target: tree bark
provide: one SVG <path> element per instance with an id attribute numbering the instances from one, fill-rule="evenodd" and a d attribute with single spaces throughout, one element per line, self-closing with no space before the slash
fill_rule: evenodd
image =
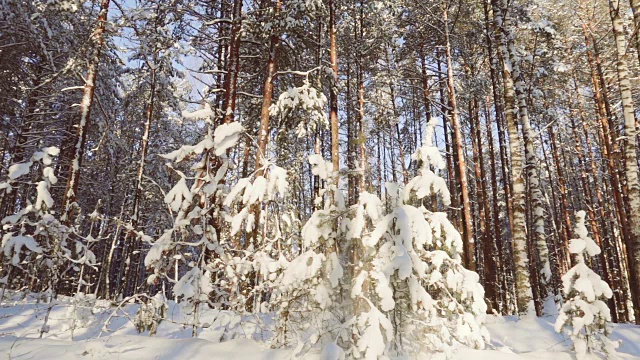
<path id="1" fill-rule="evenodd" d="M 516 99 L 518 120 L 522 128 L 525 152 L 525 168 L 531 194 L 532 222 L 533 231 L 535 235 L 534 239 L 540 262 L 540 272 L 541 288 L 540 297 L 543 301 L 548 294 L 547 286 L 551 276 L 551 267 L 547 242 L 547 236 L 545 232 L 545 219 L 544 198 L 541 191 L 536 161 L 536 155 L 533 143 L 535 137 L 529 116 L 523 76 L 520 67 L 520 61 L 516 52 L 514 44 L 513 26 L 511 18 L 508 13 L 508 4 L 506 0 L 501 0 L 503 23 L 502 30 L 505 41 L 506 51 L 511 63 L 511 75 L 513 79 Z"/>
<path id="2" fill-rule="evenodd" d="M 502 229 L 499 216 L 499 204 L 497 178 L 496 160 L 494 150 L 493 129 L 490 121 L 488 105 L 487 104 L 486 115 L 486 124 L 487 138 L 489 146 L 489 155 L 491 174 L 492 214 L 492 222 L 494 239 L 497 250 L 498 262 L 496 270 L 499 275 L 500 279 L 496 284 L 496 291 L 500 292 L 497 298 L 496 310 L 500 313 L 506 313 L 506 292 L 508 287 L 506 282 L 507 270 L 504 263 Z"/>
<path id="3" fill-rule="evenodd" d="M 488 313 L 493 313 L 493 311 L 498 309 L 497 293 L 496 288 L 500 282 L 497 273 L 498 267 L 495 259 L 496 253 L 494 245 L 488 230 L 487 221 L 489 213 L 488 200 L 486 196 L 487 192 L 485 184 L 484 162 L 481 144 L 482 140 L 480 127 L 479 110 L 479 105 L 477 99 L 472 99 L 472 110 L 469 115 L 471 130 L 471 136 L 473 147 L 474 166 L 476 182 L 476 193 L 478 208 L 478 213 L 479 232 L 478 237 L 481 241 L 481 247 L 484 260 L 484 268 L 483 266 L 484 277 L 485 297 L 488 301 Z"/>

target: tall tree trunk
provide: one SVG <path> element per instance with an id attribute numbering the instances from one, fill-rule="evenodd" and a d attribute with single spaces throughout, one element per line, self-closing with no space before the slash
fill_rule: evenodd
<path id="1" fill-rule="evenodd" d="M 266 163 L 267 154 L 267 145 L 269 141 L 270 125 L 270 114 L 269 110 L 273 96 L 274 84 L 273 82 L 276 75 L 277 67 L 277 58 L 280 41 L 280 37 L 276 30 L 273 30 L 270 39 L 270 45 L 265 80 L 263 88 L 263 97 L 258 135 L 258 146 L 256 154 L 256 177 L 263 176 L 265 171 L 264 167 Z M 250 210 L 255 219 L 252 231 L 248 236 L 254 248 L 257 248 L 258 234 L 260 229 L 261 203 L 255 203 Z M 248 274 L 249 283 L 249 291 L 256 287 L 257 272 L 253 271 Z M 279 14 L 282 6 L 281 0 L 277 0 L 274 9 L 276 18 Z M 255 297 L 254 301 L 248 302 L 246 305 L 250 312 L 255 302 Z M 245 242 L 245 247 L 249 246 L 249 242 Z"/>
<path id="2" fill-rule="evenodd" d="M 267 145 L 269 141 L 270 125 L 270 113 L 269 109 L 273 98 L 274 83 L 273 82 L 276 75 L 277 67 L 277 58 L 280 40 L 279 35 L 274 31 L 270 37 L 270 45 L 265 79 L 263 89 L 263 96 L 261 109 L 260 122 L 258 133 L 258 147 L 256 153 L 256 177 L 263 176 L 265 168 L 263 168 L 266 163 L 267 151 Z M 259 220 L 261 208 L 260 204 L 256 204 L 251 211 L 255 215 L 254 227 L 250 235 L 251 240 L 255 243 L 260 221 Z M 282 4 L 280 0 L 275 3 L 275 16 L 279 14 Z"/>
<path id="3" fill-rule="evenodd" d="M 97 23 L 90 38 L 90 43 L 88 46 L 87 69 L 82 100 L 80 104 L 80 113 L 75 136 L 75 146 L 72 160 L 69 166 L 66 189 L 63 200 L 61 220 L 67 224 L 71 224 L 73 220 L 71 216 L 72 207 L 76 200 L 79 181 L 79 175 L 89 128 L 90 115 L 94 94 L 97 75 L 101 52 L 104 42 L 104 34 L 107 20 L 107 16 L 110 0 L 101 0 Z"/>
<path id="4" fill-rule="evenodd" d="M 428 76 L 426 66 L 426 61 L 424 56 L 421 51 L 420 56 L 421 68 L 421 72 L 422 78 L 421 78 L 423 90 L 423 100 L 425 108 L 425 112 L 426 122 L 428 124 L 431 119 L 432 115 L 431 110 L 431 99 L 428 80 Z"/>
<path id="5" fill-rule="evenodd" d="M 617 323 L 620 306 L 618 305 L 619 297 L 619 293 L 618 284 L 613 281 L 613 273 L 614 269 L 611 269 L 608 262 L 611 249 L 607 236 L 601 236 L 601 232 L 597 222 L 597 219 L 592 201 L 594 191 L 597 199 L 597 206 L 600 210 L 599 216 L 603 219 L 607 218 L 604 208 L 601 191 L 596 181 L 592 184 L 595 188 L 593 192 L 588 183 L 587 166 L 586 161 L 584 158 L 580 136 L 573 116 L 570 117 L 572 133 L 573 133 L 577 156 L 580 169 L 580 180 L 584 196 L 587 200 L 586 206 L 588 210 L 588 214 L 592 232 L 597 244 L 603 249 L 599 256 L 602 267 L 602 273 L 606 282 L 610 285 L 614 295 L 609 301 L 609 305 L 611 309 L 612 320 Z M 586 121 L 580 98 L 578 100 L 579 115 L 584 128 Z M 594 161 L 592 159 L 591 168 L 592 174 L 597 174 L 598 172 Z M 577 83 L 574 79 L 576 94 L 578 90 Z"/>
<path id="6" fill-rule="evenodd" d="M 351 85 L 352 81 L 352 71 L 351 58 L 346 58 L 345 81 L 346 86 L 345 97 L 345 113 L 347 133 L 347 139 L 346 143 L 347 147 L 346 156 L 346 165 L 348 170 L 347 175 L 347 205 L 350 206 L 356 203 L 356 185 L 355 160 L 356 131 L 355 126 L 356 128 L 357 117 L 354 122 L 352 119 L 352 108 L 353 106 Z"/>
<path id="7" fill-rule="evenodd" d="M 333 79 L 330 94 L 330 115 L 331 137 L 331 155 L 333 167 L 336 172 L 339 170 L 339 132 L 338 109 L 338 70 L 337 41 L 336 18 L 335 0 L 329 0 L 329 13 L 330 57 L 331 67 L 333 74 Z"/>
<path id="8" fill-rule="evenodd" d="M 568 249 L 569 241 L 572 237 L 573 232 L 573 228 L 571 224 L 571 218 L 569 212 L 569 204 L 567 196 L 567 187 L 563 170 L 565 168 L 561 162 L 555 137 L 555 133 L 553 129 L 553 124 L 548 127 L 549 140 L 551 147 L 553 162 L 554 160 L 560 197 L 560 211 L 558 211 L 556 215 L 562 218 L 561 227 L 562 241 L 566 249 Z M 567 251 L 566 265 L 570 266 L 571 260 L 568 256 L 570 252 Z M 568 266 L 565 270 L 568 270 Z"/>
<path id="9" fill-rule="evenodd" d="M 445 153 L 448 187 L 451 193 L 451 207 L 455 209 L 452 212 L 452 222 L 456 228 L 459 228 L 459 223 L 460 217 L 457 208 L 459 203 L 458 188 L 456 185 L 454 175 L 455 171 L 452 158 L 452 152 L 453 154 L 451 143 L 449 139 L 448 118 L 450 111 L 450 107 L 446 105 L 448 102 L 444 96 L 446 83 L 441 76 L 442 75 L 441 62 L 438 56 L 436 60 L 438 73 L 437 72 L 439 86 L 440 112 L 442 117 L 444 141 L 445 141 Z"/>
<path id="10" fill-rule="evenodd" d="M 240 65 L 240 48 L 242 17 L 242 0 L 234 0 L 233 5 L 233 13 L 232 26 L 230 35 L 229 54 L 229 61 L 227 65 L 227 72 L 224 81 L 224 89 L 223 108 L 224 112 L 223 119 L 223 123 L 228 123 L 233 121 L 235 111 L 237 95 L 237 82 Z"/>
<path id="11" fill-rule="evenodd" d="M 321 16 L 318 20 L 316 39 L 317 43 L 315 56 L 315 60 L 316 66 L 321 67 L 322 63 L 323 54 L 322 37 L 323 32 L 322 31 L 322 20 Z M 322 144 L 321 131 L 320 126 L 316 126 L 314 133 L 314 153 L 322 155 Z M 313 175 L 313 195 L 312 199 L 318 197 L 321 186 L 321 178 L 317 175 Z M 322 79 L 321 75 L 318 75 L 317 80 L 318 89 L 322 89 Z M 313 202 L 314 209 L 320 209 L 320 203 Z"/>
<path id="12" fill-rule="evenodd" d="M 447 86 L 451 108 L 451 120 L 454 137 L 455 146 L 457 151 L 458 169 L 460 176 L 460 184 L 463 212 L 463 233 L 464 261 L 465 267 L 475 271 L 473 229 L 471 213 L 471 204 L 469 195 L 464 148 L 464 143 L 457 105 L 453 75 L 449 33 L 448 14 L 446 2 L 443 5 L 444 30 L 445 40 L 445 51 L 447 67 Z"/>
<path id="13" fill-rule="evenodd" d="M 612 213 L 620 227 L 619 235 L 626 242 L 629 235 L 629 230 L 624 201 L 615 156 L 616 151 L 611 139 L 615 137 L 614 132 L 610 125 L 611 121 L 611 113 L 599 55 L 599 51 L 592 34 L 591 23 L 582 19 L 582 29 L 585 39 L 585 44 L 587 48 L 587 60 L 589 65 L 594 96 L 593 95 L 594 104 L 598 117 L 600 130 L 599 134 L 601 138 L 603 156 L 606 160 L 607 169 L 610 177 L 611 185 L 614 201 L 614 210 Z M 617 318 L 621 321 L 629 318 L 628 313 L 619 313 Z M 620 265 L 618 261 L 615 260 L 611 262 L 613 269 L 619 269 Z M 626 291 L 622 292 L 621 297 L 626 298 Z M 611 249 L 617 253 L 617 245 Z M 621 281 L 621 279 L 614 276 L 614 279 Z M 612 239 L 616 244 L 618 239 Z M 626 301 L 621 302 L 627 307 L 626 306 Z M 617 238 L 616 234 L 613 235 Z"/>
<path id="14" fill-rule="evenodd" d="M 498 62 L 494 55 L 493 44 L 491 34 L 491 30 L 488 5 L 491 0 L 482 1 L 485 20 L 485 39 L 487 46 L 487 50 L 489 61 L 489 65 L 493 99 L 498 138 L 498 144 L 500 156 L 502 182 L 505 200 L 509 233 L 511 233 L 512 216 L 511 209 L 511 191 L 510 184 L 507 180 L 508 178 L 507 173 L 509 166 L 506 151 L 506 147 L 504 138 L 503 121 L 503 110 L 501 106 L 501 98 L 498 90 L 499 88 L 497 70 Z M 494 191 L 497 193 L 497 186 Z"/>
<path id="15" fill-rule="evenodd" d="M 133 228 L 135 229 L 139 221 L 141 200 L 143 191 L 142 184 L 148 151 L 148 147 L 150 134 L 151 125 L 153 117 L 153 110 L 155 103 L 156 77 L 155 61 L 154 63 L 150 68 L 150 77 L 151 79 L 149 99 L 146 107 L 145 116 L 145 124 L 143 136 L 141 140 L 140 151 L 140 158 L 137 172 L 136 185 L 133 204 L 132 223 Z"/>
<path id="16" fill-rule="evenodd" d="M 366 172 L 367 168 L 366 151 L 366 146 L 364 108 L 364 92 L 365 94 L 364 82 L 363 57 L 361 47 L 358 46 L 357 59 L 358 106 L 357 126 L 358 132 L 358 137 L 357 142 L 359 167 L 361 172 L 358 179 L 358 193 L 364 192 L 366 189 L 367 181 Z M 362 1 L 360 1 L 359 6 L 357 39 L 358 43 L 361 43 L 364 39 L 364 27 L 363 23 L 364 19 L 364 5 Z"/>
<path id="17" fill-rule="evenodd" d="M 487 221 L 489 211 L 485 178 L 484 167 L 484 162 L 481 144 L 482 140 L 480 127 L 479 106 L 477 99 L 472 99 L 472 110 L 469 115 L 469 122 L 471 129 L 471 135 L 473 150 L 474 166 L 476 182 L 476 194 L 479 213 L 478 215 L 480 247 L 481 247 L 484 260 L 484 285 L 486 292 L 486 298 L 489 305 L 487 311 L 490 313 L 498 309 L 497 292 L 496 288 L 499 283 L 497 271 L 498 266 L 495 258 L 496 254 L 495 247 L 488 230 Z"/>
<path id="18" fill-rule="evenodd" d="M 258 170 L 256 176 L 261 176 L 265 173 L 261 168 L 265 164 L 264 160 L 266 157 L 267 144 L 269 140 L 269 130 L 270 114 L 269 110 L 272 100 L 274 87 L 273 82 L 277 69 L 277 57 L 280 39 L 277 33 L 273 32 L 270 37 L 269 58 L 268 56 L 267 68 L 263 90 L 263 96 L 260 119 L 260 125 L 258 133 L 258 147 L 256 157 L 256 170 Z M 279 14 L 282 2 L 278 0 L 275 6 L 275 15 Z"/>
<path id="19" fill-rule="evenodd" d="M 132 206 L 133 210 L 131 221 L 132 229 L 137 230 L 140 219 L 140 210 L 143 190 L 142 183 L 146 164 L 146 160 L 148 153 L 151 125 L 154 115 L 153 111 L 155 104 L 156 80 L 156 76 L 157 56 L 154 56 L 153 64 L 150 64 L 150 77 L 151 79 L 149 99 L 146 107 L 145 116 L 145 124 L 143 136 L 141 142 L 140 159 L 138 169 L 134 194 L 134 198 Z M 132 291 L 135 291 L 135 287 L 138 285 L 140 272 L 140 265 L 142 257 L 142 249 L 139 249 L 141 243 L 138 235 L 134 233 L 132 236 L 132 244 L 129 245 L 129 250 L 125 255 L 125 259 L 130 258 L 126 274 L 130 274 L 130 268 L 135 270 L 133 283 L 126 286 L 133 285 Z M 127 294 L 127 288 L 123 293 Z"/>
<path id="20" fill-rule="evenodd" d="M 494 150 L 493 129 L 491 125 L 487 100 L 486 117 L 486 124 L 487 138 L 489 146 L 489 154 L 491 173 L 492 212 L 492 222 L 494 239 L 497 250 L 498 262 L 496 270 L 499 275 L 500 279 L 496 284 L 496 288 L 499 293 L 497 300 L 497 311 L 501 313 L 506 313 L 506 295 L 507 287 L 506 276 L 508 271 L 504 264 L 503 245 L 502 234 L 499 215 L 499 205 L 496 162 Z"/>
<path id="21" fill-rule="evenodd" d="M 609 4 L 614 38 L 615 38 L 617 62 L 616 66 L 624 119 L 625 138 L 624 159 L 629 201 L 629 222 L 630 236 L 625 238 L 627 254 L 630 287 L 634 308 L 636 324 L 640 324 L 640 290 L 638 286 L 640 282 L 640 183 L 638 179 L 638 168 L 636 142 L 637 131 L 636 127 L 635 110 L 631 92 L 631 86 L 627 62 L 627 45 L 624 32 L 624 24 L 620 12 L 620 0 L 610 0 Z"/>
<path id="22" fill-rule="evenodd" d="M 391 82 L 389 86 L 391 98 L 391 104 L 394 116 L 395 125 L 394 128 L 396 136 L 395 138 L 398 146 L 398 154 L 400 166 L 403 177 L 403 182 L 405 185 L 408 183 L 409 179 L 407 167 L 405 163 L 405 155 L 401 133 L 400 126 L 400 114 L 396 105 L 395 100 L 395 88 Z M 391 72 L 390 68 L 389 70 L 390 74 Z"/>
<path id="23" fill-rule="evenodd" d="M 532 224 L 534 235 L 534 241 L 540 261 L 540 282 L 541 289 L 540 296 L 543 300 L 548 294 L 547 286 L 551 277 L 551 267 L 547 242 L 547 236 L 545 232 L 545 220 L 544 199 L 540 187 L 534 144 L 535 135 L 532 128 L 528 110 L 523 74 L 520 69 L 520 61 L 515 49 L 512 21 L 509 12 L 507 0 L 501 0 L 503 23 L 501 29 L 505 38 L 505 45 L 512 69 L 511 75 L 513 79 L 517 105 L 518 120 L 522 128 L 525 151 L 525 166 L 528 182 L 531 192 Z"/>
<path id="24" fill-rule="evenodd" d="M 523 175 L 524 167 L 524 149 L 516 118 L 516 108 L 514 82 L 511 72 L 512 66 L 507 46 L 507 40 L 504 28 L 508 29 L 511 25 L 508 17 L 504 18 L 497 0 L 492 0 L 494 21 L 499 31 L 499 57 L 502 67 L 504 94 L 505 115 L 509 137 L 509 142 L 511 158 L 511 176 L 513 189 L 512 196 L 512 206 L 513 222 L 512 227 L 513 249 L 516 272 L 516 301 L 518 313 L 522 315 L 528 314 L 534 306 L 528 263 L 527 239 L 525 211 L 525 187 Z"/>

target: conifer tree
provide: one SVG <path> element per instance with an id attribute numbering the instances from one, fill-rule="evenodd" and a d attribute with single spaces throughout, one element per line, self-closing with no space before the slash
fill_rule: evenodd
<path id="1" fill-rule="evenodd" d="M 610 286 L 605 282 L 587 265 L 587 261 L 601 252 L 599 246 L 589 237 L 585 224 L 586 213 L 580 210 L 576 215 L 576 224 L 575 231 L 577 238 L 571 240 L 569 251 L 574 257 L 576 265 L 569 270 L 562 278 L 563 286 L 563 294 L 565 299 L 554 327 L 557 332 L 565 331 L 572 339 L 578 360 L 588 359 L 589 355 L 597 351 L 603 351 L 609 359 L 615 358 L 615 344 L 607 338 L 609 331 L 606 323 L 611 321 L 610 311 L 605 302 L 613 296 Z"/>

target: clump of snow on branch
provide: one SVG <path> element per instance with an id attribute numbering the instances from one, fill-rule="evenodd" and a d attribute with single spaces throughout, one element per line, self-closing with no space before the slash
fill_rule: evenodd
<path id="1" fill-rule="evenodd" d="M 205 103 L 202 109 L 191 112 L 184 110 L 181 114 L 183 118 L 191 120 L 197 120 L 199 119 L 204 120 L 208 120 L 212 119 L 216 117 L 216 115 L 214 111 L 208 103 Z"/>
<path id="2" fill-rule="evenodd" d="M 296 130 L 296 134 L 300 137 L 304 137 L 309 133 L 313 133 L 320 126 L 327 126 L 328 124 L 324 111 L 327 101 L 326 95 L 312 87 L 307 78 L 302 86 L 290 88 L 279 96 L 277 101 L 270 106 L 269 110 L 272 117 L 280 117 L 285 118 L 295 111 L 302 112 L 304 120 L 297 123 Z"/>

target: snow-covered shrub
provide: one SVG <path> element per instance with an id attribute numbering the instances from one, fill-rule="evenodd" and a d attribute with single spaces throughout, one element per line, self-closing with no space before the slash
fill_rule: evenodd
<path id="1" fill-rule="evenodd" d="M 156 335 L 159 324 L 166 318 L 167 310 L 168 310 L 167 301 L 163 293 L 159 293 L 152 297 L 147 299 L 147 301 L 142 301 L 137 311 L 134 320 L 135 329 L 140 333 L 148 331 L 150 336 Z"/>
<path id="2" fill-rule="evenodd" d="M 82 292 L 77 292 L 71 299 L 71 303 L 67 310 L 66 317 L 68 324 L 67 328 L 71 330 L 71 335 L 73 338 L 73 333 L 75 329 L 87 327 L 93 318 L 93 308 L 96 302 L 96 298 L 95 294 L 86 294 Z"/>
<path id="3" fill-rule="evenodd" d="M 93 316 L 92 310 L 96 301 L 96 294 L 86 294 L 80 290 L 89 285 L 85 280 L 85 276 L 88 267 L 96 271 L 98 263 L 96 256 L 90 249 L 90 246 L 97 242 L 99 239 L 94 239 L 91 233 L 99 217 L 97 208 L 90 216 L 93 222 L 89 233 L 83 241 L 67 239 L 61 248 L 61 252 L 66 259 L 71 261 L 72 267 L 78 274 L 76 292 L 71 301 L 71 306 L 67 312 L 67 318 L 70 322 L 71 335 L 72 339 L 76 328 L 82 328 L 88 326 Z M 66 246 L 67 243 L 73 243 L 74 248 L 69 250 Z M 100 206 L 100 201 L 97 205 Z"/>
<path id="4" fill-rule="evenodd" d="M 562 305 L 555 326 L 556 332 L 565 332 L 573 342 L 577 358 L 580 360 L 592 358 L 595 352 L 602 351 L 610 359 L 614 359 L 616 344 L 608 339 L 609 331 L 605 322 L 611 321 L 610 311 L 605 301 L 613 296 L 612 291 L 606 282 L 601 279 L 586 263 L 586 257 L 592 257 L 600 254 L 601 250 L 597 244 L 589 237 L 585 224 L 585 211 L 579 211 L 576 215 L 576 224 L 575 231 L 578 238 L 570 240 L 569 251 L 574 257 L 576 264 L 566 274 L 562 276 L 563 290 L 565 301 Z"/>
<path id="5" fill-rule="evenodd" d="M 147 281 L 155 285 L 161 282 L 172 284 L 173 296 L 181 305 L 186 314 L 192 315 L 194 328 L 200 326 L 198 318 L 201 304 L 238 313 L 270 311 L 270 293 L 281 276 L 282 266 L 287 261 L 279 255 L 288 252 L 281 250 L 291 245 L 282 230 L 291 225 L 290 215 L 288 225 L 281 226 L 281 219 L 287 224 L 287 202 L 285 198 L 288 187 L 287 171 L 266 160 L 261 161 L 262 165 L 247 177 L 238 179 L 229 170 L 233 165 L 226 152 L 235 146 L 244 130 L 239 123 L 233 122 L 217 126 L 213 133 L 209 132 L 200 143 L 192 146 L 185 146 L 162 157 L 173 161 L 173 165 L 169 165 L 180 177 L 177 183 L 165 196 L 165 202 L 175 214 L 174 226 L 166 231 L 154 242 L 145 260 L 145 265 L 154 271 Z M 177 165 L 186 163 L 189 159 L 195 159 L 196 164 L 190 167 L 194 175 L 187 174 L 177 169 Z"/>
<path id="6" fill-rule="evenodd" d="M 283 237 L 279 219 L 287 205 L 286 196 L 289 187 L 286 171 L 263 158 L 261 167 L 257 169 L 248 177 L 239 179 L 229 192 L 224 200 L 225 218 L 230 227 L 229 235 L 235 250 L 226 261 L 225 279 L 230 290 L 229 305 L 231 309 L 242 312 L 249 310 L 254 312 L 269 311 L 269 301 L 264 301 L 277 281 L 282 265 L 278 255 L 283 254 L 283 242 L 288 241 Z"/>
<path id="7" fill-rule="evenodd" d="M 85 325 L 89 318 L 91 297 L 83 294 L 80 289 L 88 284 L 84 281 L 84 271 L 87 266 L 94 269 L 97 262 L 96 256 L 90 249 L 91 244 L 97 241 L 90 234 L 85 237 L 80 236 L 79 223 L 67 224 L 60 221 L 54 208 L 54 202 L 50 193 L 50 187 L 58 182 L 52 166 L 52 159 L 60 153 L 57 147 L 48 147 L 34 153 L 28 162 L 15 164 L 10 167 L 7 181 L 0 184 L 0 190 L 8 194 L 17 186 L 36 188 L 35 191 L 25 191 L 29 195 L 12 204 L 17 212 L 2 219 L 2 249 L 7 262 L 7 273 L 3 280 L 4 284 L 3 289 L 12 281 L 22 280 L 25 285 L 28 280 L 40 289 L 31 289 L 41 291 L 46 289 L 49 305 L 41 332 L 46 332 L 48 328 L 47 321 L 64 276 L 64 280 L 73 279 L 78 274 L 77 286 L 74 290 L 77 294 L 70 309 L 70 327 L 73 331 L 76 327 Z M 41 176 L 33 177 L 40 180 L 31 181 L 20 179 L 36 170 L 41 170 Z M 35 282 L 34 274 L 46 274 L 41 280 Z M 20 278 L 23 273 L 25 278 Z"/>

